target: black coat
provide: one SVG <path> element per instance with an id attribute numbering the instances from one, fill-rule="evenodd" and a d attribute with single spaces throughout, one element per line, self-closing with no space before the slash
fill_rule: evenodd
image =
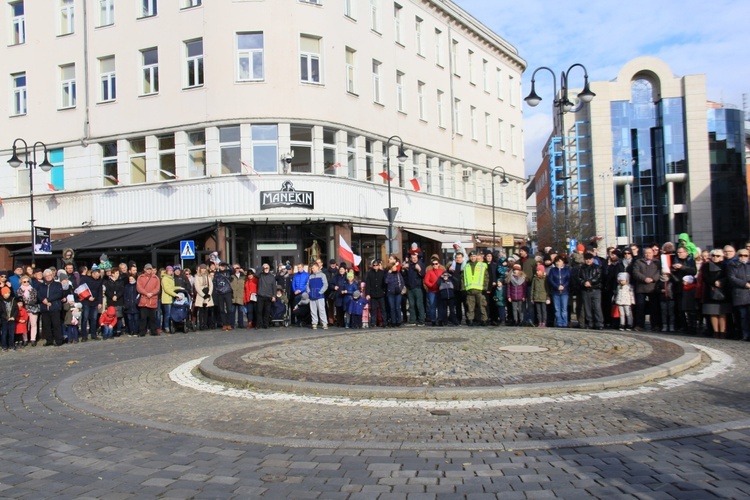
<path id="1" fill-rule="evenodd" d="M 371 268 L 369 269 L 365 279 L 366 287 L 366 294 L 373 298 L 383 298 L 385 295 L 385 273 L 382 269 L 376 270 Z"/>

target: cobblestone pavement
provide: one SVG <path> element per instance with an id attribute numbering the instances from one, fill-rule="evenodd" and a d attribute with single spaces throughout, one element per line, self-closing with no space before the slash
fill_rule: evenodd
<path id="1" fill-rule="evenodd" d="M 19 498 L 254 498 L 586 498 L 750 498 L 750 377 L 747 372 L 750 344 L 680 336 L 680 340 L 719 350 L 732 357 L 733 366 L 712 378 L 669 388 L 647 383 L 639 392 L 618 397 L 561 398 L 529 404 L 430 411 L 424 407 L 380 407 L 366 404 L 341 406 L 280 400 L 232 398 L 198 391 L 173 383 L 168 374 L 186 361 L 245 347 L 250 343 L 309 337 L 311 330 L 275 329 L 259 334 L 241 331 L 120 339 L 56 348 L 31 348 L 1 355 L 3 403 L 0 431 L 0 497 Z M 464 337 L 479 329 L 451 329 L 450 336 Z M 534 331 L 517 330 L 519 335 L 534 335 Z"/>

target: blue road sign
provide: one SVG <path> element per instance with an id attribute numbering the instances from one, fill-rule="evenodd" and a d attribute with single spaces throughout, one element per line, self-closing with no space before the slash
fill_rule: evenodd
<path id="1" fill-rule="evenodd" d="M 180 242 L 180 258 L 184 260 L 192 259 L 196 259 L 195 248 L 195 244 L 193 240 L 184 240 Z"/>

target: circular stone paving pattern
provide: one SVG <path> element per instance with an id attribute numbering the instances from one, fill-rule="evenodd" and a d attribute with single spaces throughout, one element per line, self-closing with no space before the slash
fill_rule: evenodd
<path id="1" fill-rule="evenodd" d="M 609 384 L 604 387 L 628 385 L 670 375 L 700 363 L 700 354 L 687 345 L 651 337 L 580 331 L 508 329 L 504 331 L 476 329 L 458 336 L 424 329 L 401 329 L 397 330 L 377 330 L 271 343 L 230 352 L 204 361 L 200 369 L 207 376 L 220 380 L 279 390 L 283 380 L 296 382 L 287 390 L 344 395 L 353 393 L 336 389 L 345 386 L 363 386 L 385 388 L 476 388 L 541 385 L 609 379 L 626 380 L 620 384 Z M 622 376 L 635 373 L 650 372 L 649 376 L 628 380 Z M 576 391 L 570 384 L 556 392 Z M 657 370 L 671 363 L 672 369 Z M 533 392 L 547 392 L 537 387 Z M 590 385 L 580 390 L 593 389 Z M 312 388 L 306 391 L 305 383 Z M 386 392 L 374 395 L 390 395 Z"/>

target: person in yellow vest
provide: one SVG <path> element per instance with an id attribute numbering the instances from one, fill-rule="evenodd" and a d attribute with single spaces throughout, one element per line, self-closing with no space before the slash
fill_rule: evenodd
<path id="1" fill-rule="evenodd" d="M 487 264 L 482 260 L 478 260 L 476 252 L 472 251 L 469 255 L 470 262 L 464 266 L 463 275 L 464 288 L 466 292 L 466 301 L 468 312 L 467 325 L 471 326 L 476 319 L 475 313 L 478 307 L 480 314 L 479 326 L 486 326 L 487 322 L 486 295 L 489 285 L 489 272 Z"/>

